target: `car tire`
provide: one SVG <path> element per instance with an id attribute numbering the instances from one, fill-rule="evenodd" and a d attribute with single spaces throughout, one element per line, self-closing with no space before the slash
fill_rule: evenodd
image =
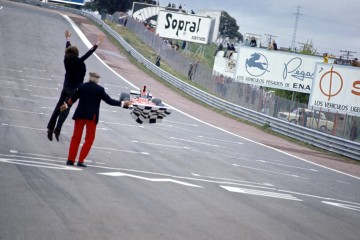
<path id="1" fill-rule="evenodd" d="M 295 124 L 297 124 L 297 121 L 294 119 L 292 119 L 291 118 L 290 123 Z"/>
<path id="2" fill-rule="evenodd" d="M 319 127 L 319 131 L 326 133 L 327 131 L 327 127 L 323 125 Z"/>
<path id="3" fill-rule="evenodd" d="M 121 93 L 119 98 L 120 102 L 127 100 L 130 100 L 130 94 L 128 93 Z"/>
<path id="4" fill-rule="evenodd" d="M 161 99 L 157 98 L 152 98 L 151 102 L 152 101 L 156 106 L 163 106 L 162 101 Z"/>

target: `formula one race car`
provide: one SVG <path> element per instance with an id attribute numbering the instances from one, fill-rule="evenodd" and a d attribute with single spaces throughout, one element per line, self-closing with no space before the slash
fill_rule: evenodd
<path id="1" fill-rule="evenodd" d="M 125 104 L 127 108 L 132 109 L 130 113 L 137 123 L 159 123 L 167 116 L 171 113 L 171 110 L 163 104 L 161 99 L 157 98 L 153 98 L 151 93 L 146 90 L 146 86 L 143 86 L 143 88 L 139 90 L 131 90 L 130 93 L 120 93 L 120 101 Z"/>

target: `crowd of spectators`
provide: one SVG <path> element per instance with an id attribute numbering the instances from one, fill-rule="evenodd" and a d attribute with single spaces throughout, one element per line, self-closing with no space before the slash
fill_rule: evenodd
<path id="1" fill-rule="evenodd" d="M 188 13 L 187 9 L 186 8 L 186 4 L 179 4 L 179 6 L 178 6 L 174 3 L 168 3 L 167 8 L 167 9 L 175 11 L 179 11 L 184 13 Z M 192 14 L 196 14 L 195 13 L 192 9 L 190 13 Z"/>
<path id="2" fill-rule="evenodd" d="M 164 41 L 169 48 L 174 48 L 172 49 L 178 50 L 180 46 L 179 45 L 178 41 L 173 41 L 172 39 L 164 38 L 163 39 Z"/>

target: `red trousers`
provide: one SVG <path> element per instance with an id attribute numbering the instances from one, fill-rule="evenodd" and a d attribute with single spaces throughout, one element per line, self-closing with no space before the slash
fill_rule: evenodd
<path id="1" fill-rule="evenodd" d="M 90 120 L 78 119 L 75 122 L 73 136 L 72 136 L 69 149 L 68 160 L 75 162 L 78 150 L 82 137 L 83 130 L 86 125 L 86 131 L 85 140 L 80 152 L 79 161 L 77 162 L 82 163 L 83 163 L 89 152 L 93 143 L 95 138 L 96 128 L 96 124 L 94 120 Z"/>

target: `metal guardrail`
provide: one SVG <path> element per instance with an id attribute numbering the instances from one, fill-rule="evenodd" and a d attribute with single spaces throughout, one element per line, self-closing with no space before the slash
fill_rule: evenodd
<path id="1" fill-rule="evenodd" d="M 205 103 L 210 106 L 226 112 L 231 115 L 261 126 L 265 126 L 265 125 L 275 132 L 309 144 L 325 150 L 345 156 L 356 160 L 360 160 L 360 144 L 356 142 L 351 141 L 304 127 L 282 120 L 248 109 L 226 101 L 196 88 L 185 82 L 166 72 L 147 59 L 133 48 L 115 31 L 104 22 L 93 15 L 89 13 L 70 8 L 63 7 L 58 5 L 45 4 L 38 1 L 27 0 L 18 2 L 25 2 L 29 4 L 38 5 L 43 7 L 55 9 L 84 16 L 90 19 L 100 25 L 113 37 L 138 61 L 154 73 L 174 86 L 191 96 Z"/>

